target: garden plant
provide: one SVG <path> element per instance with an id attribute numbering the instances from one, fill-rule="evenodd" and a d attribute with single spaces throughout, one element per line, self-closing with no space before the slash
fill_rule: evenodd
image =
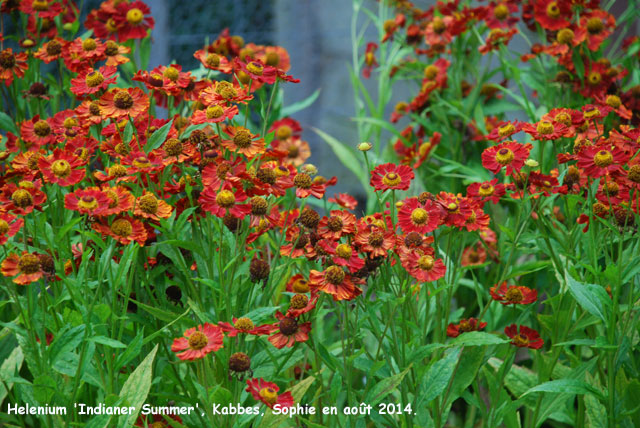
<path id="1" fill-rule="evenodd" d="M 340 141 L 330 129 L 303 129 L 293 116 L 313 103 L 316 96 L 288 105 L 285 94 L 296 91 L 295 67 L 284 47 L 260 45 L 219 27 L 194 55 L 200 66 L 190 71 L 173 62 L 149 69 L 154 18 L 143 1 L 108 0 L 90 12 L 71 0 L 1 0 L 0 19 L 0 427 L 253 427 L 359 428 L 380 427 L 629 427 L 640 427 L 640 237 L 640 38 L 636 36 L 638 1 L 562 0 L 342 1 L 351 17 L 352 60 L 342 71 L 352 81 L 356 141 Z M 351 194 L 338 191 L 334 172 L 313 165 L 308 137 L 326 143 L 354 177 Z"/>

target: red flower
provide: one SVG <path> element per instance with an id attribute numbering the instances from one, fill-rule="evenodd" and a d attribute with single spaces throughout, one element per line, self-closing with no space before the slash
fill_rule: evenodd
<path id="1" fill-rule="evenodd" d="M 224 121 L 233 119 L 239 112 L 237 105 L 223 106 L 216 104 L 204 108 L 204 109 L 195 111 L 192 116 L 192 124 L 213 123 L 219 123 Z"/>
<path id="2" fill-rule="evenodd" d="M 229 150 L 237 154 L 241 154 L 250 159 L 254 158 L 257 155 L 264 153 L 266 149 L 264 139 L 259 137 L 259 135 L 254 135 L 246 128 L 238 126 L 240 127 L 229 127 L 225 129 L 225 133 L 229 135 L 232 138 L 228 140 L 222 140 L 222 145 Z"/>
<path id="3" fill-rule="evenodd" d="M 447 271 L 442 259 L 436 259 L 430 254 L 421 250 L 416 250 L 405 254 L 402 260 L 402 264 L 410 275 L 421 282 L 431 282 L 443 277 Z"/>
<path id="4" fill-rule="evenodd" d="M 461 195 L 462 194 L 455 195 L 445 192 L 440 192 L 437 197 L 437 202 L 440 204 L 444 211 L 444 216 L 442 223 L 448 226 L 464 227 L 474 213 L 474 205 L 471 200 Z"/>
<path id="5" fill-rule="evenodd" d="M 421 234 L 425 234 L 434 231 L 439 225 L 442 218 L 442 211 L 439 205 L 431 199 L 427 199 L 422 205 L 416 197 L 406 199 L 398 212 L 398 224 L 405 233 L 412 232 L 417 232 Z"/>
<path id="6" fill-rule="evenodd" d="M 499 142 L 521 131 L 524 125 L 524 123 L 516 121 L 512 122 L 504 121 L 493 127 L 490 133 L 484 137 L 485 139 L 497 142 Z"/>
<path id="7" fill-rule="evenodd" d="M 504 305 L 514 304 L 529 304 L 535 302 L 537 299 L 537 291 L 524 286 L 514 286 L 516 285 L 507 286 L 507 282 L 503 282 L 500 286 L 495 286 L 490 288 L 490 293 L 493 299 Z"/>
<path id="8" fill-rule="evenodd" d="M 527 347 L 533 349 L 539 349 L 543 346 L 544 342 L 537 331 L 523 325 L 518 327 L 516 324 L 512 324 L 506 327 L 504 331 L 507 336 L 512 339 L 511 343 L 518 347 Z"/>
<path id="9" fill-rule="evenodd" d="M 370 185 L 375 188 L 376 191 L 383 190 L 383 191 L 392 189 L 397 190 L 407 190 L 414 177 L 414 173 L 411 167 L 404 165 L 396 165 L 392 163 L 387 163 L 375 167 L 371 173 Z"/>
<path id="10" fill-rule="evenodd" d="M 480 203 L 483 204 L 490 201 L 496 204 L 499 202 L 500 198 L 506 194 L 506 188 L 504 184 L 497 184 L 497 178 L 490 181 L 480 183 L 478 182 L 470 184 L 467 188 L 467 196 Z"/>
<path id="11" fill-rule="evenodd" d="M 578 168 L 583 169 L 586 175 L 593 178 L 601 177 L 607 174 L 613 173 L 621 170 L 621 165 L 625 163 L 627 157 L 621 149 L 617 148 L 612 148 L 607 144 L 584 147 L 578 154 Z"/>
<path id="12" fill-rule="evenodd" d="M 117 70 L 116 67 L 104 66 L 97 70 L 89 68 L 79 73 L 78 76 L 71 80 L 71 91 L 80 98 L 97 92 L 101 90 L 106 90 L 110 84 L 116 84 L 116 76 L 114 76 Z"/>
<path id="13" fill-rule="evenodd" d="M 0 199 L 3 203 L 2 209 L 5 211 L 12 211 L 16 214 L 21 215 L 25 215 L 31 213 L 35 207 L 39 206 L 47 200 L 47 196 L 44 192 L 40 190 L 42 184 L 40 180 L 31 181 L 23 180 L 17 185 L 13 183 L 9 183 L 2 188 L 2 193 Z"/>
<path id="14" fill-rule="evenodd" d="M 94 223 L 93 228 L 102 234 L 114 238 L 123 245 L 127 245 L 132 242 L 136 242 L 143 247 L 147 239 L 147 232 L 144 226 L 140 221 L 128 216 L 124 216 L 114 220 L 110 225 L 106 223 Z"/>
<path id="15" fill-rule="evenodd" d="M 223 347 L 223 334 L 221 328 L 208 322 L 203 325 L 199 325 L 188 329 L 184 332 L 184 337 L 174 339 L 171 349 L 174 352 L 184 351 L 176 355 L 182 360 L 192 360 L 204 358 L 208 353 L 216 351 Z"/>
<path id="16" fill-rule="evenodd" d="M 24 220 L 13 215 L 9 213 L 0 212 L 0 245 L 4 246 L 7 242 L 9 237 L 15 236 L 22 227 L 24 223 Z"/>
<path id="17" fill-rule="evenodd" d="M 277 80 L 278 74 L 278 70 L 274 67 L 265 64 L 259 60 L 252 60 L 245 63 L 236 57 L 235 62 L 236 66 L 250 77 L 250 79 L 260 83 L 273 84 Z"/>
<path id="18" fill-rule="evenodd" d="M 596 9 L 580 15 L 579 30 L 585 33 L 587 38 L 587 46 L 592 51 L 597 51 L 600 47 L 604 40 L 608 38 L 615 29 L 616 25 L 616 21 L 614 16 L 603 10 L 599 9 Z"/>
<path id="19" fill-rule="evenodd" d="M 33 147 L 33 150 L 37 150 L 40 147 L 55 142 L 56 138 L 55 134 L 49 120 L 41 119 L 39 115 L 35 115 L 31 120 L 26 120 L 21 123 L 21 127 L 20 134 L 28 147 Z"/>
<path id="20" fill-rule="evenodd" d="M 352 214 L 345 211 L 337 210 L 332 210 L 330 213 L 330 217 L 323 217 L 320 221 L 317 227 L 317 231 L 318 235 L 324 238 L 336 241 L 345 235 L 350 235 L 356 232 L 355 231 L 356 217 Z"/>
<path id="21" fill-rule="evenodd" d="M 309 286 L 313 291 L 321 291 L 332 295 L 335 301 L 342 300 L 351 300 L 361 294 L 362 290 L 355 285 L 351 276 L 344 271 L 340 266 L 333 265 L 327 268 L 322 272 L 311 269 L 310 273 Z"/>
<path id="22" fill-rule="evenodd" d="M 131 3 L 125 2 L 118 3 L 117 9 L 118 14 L 113 17 L 117 29 L 118 38 L 121 43 L 130 39 L 142 39 L 147 37 L 148 31 L 154 28 L 154 20 L 150 15 L 150 9 L 146 4 L 141 1 L 135 1 Z"/>
<path id="23" fill-rule="evenodd" d="M 359 247 L 362 252 L 368 253 L 370 257 L 386 257 L 389 251 L 393 249 L 395 245 L 395 236 L 393 231 L 387 230 L 381 227 L 376 226 L 372 224 L 366 224 L 368 225 L 359 226 L 354 241 Z"/>
<path id="24" fill-rule="evenodd" d="M 129 116 L 134 119 L 142 114 L 146 113 L 149 107 L 149 98 L 140 88 L 134 87 L 135 88 L 118 89 L 114 89 L 103 94 L 100 99 L 99 104 L 100 109 L 103 116 L 118 120 L 123 117 Z"/>
<path id="25" fill-rule="evenodd" d="M 323 251 L 332 256 L 331 261 L 337 266 L 343 266 L 348 268 L 351 273 L 355 273 L 365 266 L 364 260 L 360 258 L 352 246 L 346 243 L 340 243 L 326 239 L 318 241 L 318 244 Z"/>
<path id="26" fill-rule="evenodd" d="M 15 55 L 10 47 L 1 51 L 0 52 L 0 81 L 4 81 L 6 86 L 10 86 L 15 76 L 19 79 L 23 78 L 28 67 L 27 62 L 27 53 L 23 52 L 16 54 Z M 22 3 L 28 3 L 26 0 Z"/>
<path id="27" fill-rule="evenodd" d="M 247 200 L 247 195 L 240 189 L 234 189 L 229 183 L 225 183 L 220 190 L 217 191 L 211 186 L 206 187 L 201 193 L 199 199 L 202 209 L 218 217 L 224 217 L 228 211 L 233 217 L 242 219 L 251 212 L 251 204 L 241 204 L 239 203 Z"/>
<path id="28" fill-rule="evenodd" d="M 515 171 L 519 171 L 523 167 L 526 160 L 532 147 L 532 144 L 520 144 L 514 141 L 507 141 L 495 146 L 489 147 L 482 152 L 482 163 L 483 167 L 496 174 L 504 167 L 506 167 L 506 174 L 511 175 Z"/>
<path id="29" fill-rule="evenodd" d="M 27 285 L 40 279 L 44 273 L 41 264 L 40 259 L 37 254 L 29 253 L 24 251 L 20 257 L 16 253 L 12 253 L 2 262 L 1 269 L 2 274 L 6 277 L 14 277 L 13 282 L 19 285 Z"/>
<path id="30" fill-rule="evenodd" d="M 106 194 L 96 187 L 92 187 L 85 189 L 78 189 L 71 193 L 65 195 L 65 208 L 68 209 L 92 216 L 103 215 L 109 208 L 109 206 L 112 201 Z"/>
<path id="31" fill-rule="evenodd" d="M 245 317 L 237 318 L 233 317 L 232 319 L 233 325 L 227 322 L 219 322 L 218 325 L 222 331 L 226 333 L 228 337 L 234 337 L 240 334 L 263 335 L 272 334 L 270 333 L 276 329 L 271 325 L 255 326 L 251 319 Z"/>
<path id="32" fill-rule="evenodd" d="M 474 318 L 470 318 L 468 319 L 463 319 L 457 324 L 450 323 L 447 328 L 447 336 L 454 338 L 458 336 L 463 333 L 473 331 L 478 331 L 484 329 L 487 324 L 486 322 L 478 322 L 478 320 Z"/>
<path id="33" fill-rule="evenodd" d="M 375 52 L 379 46 L 375 43 L 371 42 L 368 43 L 366 48 L 364 60 L 365 66 L 362 71 L 363 77 L 367 79 L 370 77 L 372 69 L 378 66 L 378 63 L 375 57 Z"/>
<path id="34" fill-rule="evenodd" d="M 550 30 L 558 30 L 570 26 L 571 12 L 571 4 L 569 0 L 539 0 L 534 2 L 533 1 L 534 11 L 534 19 L 544 28 Z"/>
<path id="35" fill-rule="evenodd" d="M 38 159 L 38 165 L 44 177 L 45 181 L 57 184 L 64 187 L 76 184 L 83 180 L 85 173 L 85 169 L 75 169 L 84 166 L 85 161 L 72 154 L 56 148 L 53 154 L 46 157 L 42 157 Z"/>
<path id="36" fill-rule="evenodd" d="M 344 208 L 350 210 L 354 210 L 358 203 L 356 199 L 350 195 L 345 193 L 337 193 L 332 197 L 328 199 L 328 202 L 335 203 Z"/>
<path id="37" fill-rule="evenodd" d="M 271 326 L 279 331 L 268 338 L 268 339 L 276 348 L 280 349 L 284 347 L 292 347 L 297 342 L 306 342 L 309 338 L 308 334 L 311 330 L 311 322 L 306 322 L 301 324 L 294 318 L 287 317 L 278 311 L 275 317 L 280 321 L 277 323 Z"/>
<path id="38" fill-rule="evenodd" d="M 327 187 L 335 185 L 337 178 L 333 177 L 327 181 L 323 176 L 317 176 L 312 179 L 308 174 L 302 172 L 295 175 L 293 179 L 293 183 L 296 188 L 296 197 L 301 198 L 305 198 L 311 195 L 318 199 L 322 199 Z"/>
<path id="39" fill-rule="evenodd" d="M 277 403 L 280 408 L 285 408 L 292 407 L 294 403 L 293 397 L 289 391 L 282 394 L 278 394 L 279 388 L 275 383 L 268 382 L 261 378 L 259 379 L 248 379 L 247 382 L 248 387 L 247 387 L 246 391 L 251 393 L 252 396 L 257 400 L 262 402 L 272 409 Z"/>
<path id="40" fill-rule="evenodd" d="M 533 137 L 531 139 L 538 140 L 555 140 L 560 138 L 569 136 L 571 131 L 566 125 L 552 121 L 543 119 L 536 124 L 526 124 L 523 126 L 523 130 Z"/>

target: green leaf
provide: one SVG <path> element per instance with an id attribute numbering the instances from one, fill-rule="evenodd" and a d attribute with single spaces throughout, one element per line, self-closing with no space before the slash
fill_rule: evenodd
<path id="1" fill-rule="evenodd" d="M 290 116 L 295 113 L 299 111 L 304 110 L 316 101 L 320 94 L 320 89 L 317 89 L 315 92 L 305 99 L 282 108 L 281 112 L 281 116 L 284 117 Z"/>
<path id="2" fill-rule="evenodd" d="M 453 373 L 454 367 L 456 366 L 460 353 L 460 348 L 455 348 L 450 351 L 440 360 L 434 363 L 425 375 L 424 380 L 421 385 L 417 407 L 421 407 L 427 404 L 443 393 L 447 386 Z"/>
<path id="3" fill-rule="evenodd" d="M 17 346 L 11 353 L 2 363 L 0 367 L 0 380 L 4 381 L 0 383 L 0 405 L 1 405 L 8 392 L 4 385 L 11 389 L 14 383 L 7 380 L 14 377 L 19 371 L 24 360 L 24 356 L 21 347 Z"/>
<path id="4" fill-rule="evenodd" d="M 15 134 L 19 133 L 17 128 L 12 118 L 5 113 L 4 112 L 0 112 L 0 129 L 11 132 Z"/>
<path id="5" fill-rule="evenodd" d="M 117 340 L 113 339 L 103 336 L 96 336 L 91 338 L 88 340 L 113 348 L 126 348 L 127 346 L 123 343 Z"/>
<path id="6" fill-rule="evenodd" d="M 606 323 L 608 321 L 607 310 L 611 304 L 611 300 L 603 287 L 593 284 L 589 284 L 576 281 L 572 276 L 567 273 L 565 276 L 570 292 L 583 309 L 602 320 Z"/>
<path id="7" fill-rule="evenodd" d="M 328 134 L 316 128 L 312 128 L 332 149 L 334 153 L 345 167 L 349 169 L 360 181 L 362 185 L 366 187 L 368 182 L 367 177 L 368 172 L 362 167 L 360 162 L 352 150 L 344 144 Z"/>
<path id="8" fill-rule="evenodd" d="M 411 363 L 406 369 L 399 373 L 381 380 L 370 390 L 365 401 L 368 404 L 374 406 L 381 402 L 384 398 L 396 389 L 400 384 L 411 368 L 413 364 Z"/>
<path id="9" fill-rule="evenodd" d="M 118 428 L 124 428 L 131 427 L 137 418 L 141 408 L 147 397 L 151 386 L 152 378 L 152 366 L 158 348 L 157 344 L 147 356 L 128 378 L 124 384 L 119 395 L 123 400 L 126 405 L 135 407 L 136 411 L 129 415 L 122 415 L 119 419 Z"/>
<path id="10" fill-rule="evenodd" d="M 155 149 L 159 147 L 164 143 L 173 123 L 173 119 L 172 119 L 164 125 L 159 129 L 154 132 L 149 138 L 144 148 L 145 152 L 148 153 Z"/>
<path id="11" fill-rule="evenodd" d="M 140 330 L 135 337 L 126 347 L 125 351 L 119 355 L 114 366 L 117 367 L 122 367 L 126 365 L 134 358 L 140 353 L 142 346 L 143 338 L 143 334 Z"/>
<path id="12" fill-rule="evenodd" d="M 186 139 L 190 136 L 193 131 L 203 129 L 210 125 L 210 123 L 202 123 L 204 124 L 191 125 L 185 129 L 185 130 L 180 136 L 181 139 Z"/>
<path id="13" fill-rule="evenodd" d="M 560 379 L 556 380 L 545 382 L 530 389 L 523 394 L 522 397 L 535 392 L 543 392 L 568 394 L 592 394 L 602 399 L 604 399 L 602 392 L 584 381 L 577 379 Z"/>
<path id="14" fill-rule="evenodd" d="M 85 331 L 85 325 L 79 325 L 66 331 L 58 336 L 54 340 L 49 349 L 50 360 L 52 365 L 63 355 L 71 351 L 75 350 L 82 341 Z"/>
<path id="15" fill-rule="evenodd" d="M 452 345 L 469 346 L 473 346 L 496 345 L 506 343 L 508 343 L 508 341 L 496 335 L 484 332 L 476 331 L 471 331 L 460 335 L 451 342 Z"/>
<path id="16" fill-rule="evenodd" d="M 133 136 L 133 131 L 134 133 L 133 126 L 131 122 L 132 121 L 128 121 L 123 132 L 122 138 L 124 143 L 127 144 L 130 142 Z"/>

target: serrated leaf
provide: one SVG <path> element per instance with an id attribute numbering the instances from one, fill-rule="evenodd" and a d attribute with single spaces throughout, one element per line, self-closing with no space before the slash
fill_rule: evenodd
<path id="1" fill-rule="evenodd" d="M 152 378 L 152 366 L 158 348 L 157 344 L 141 363 L 127 379 L 122 388 L 119 395 L 122 398 L 126 405 L 135 407 L 136 411 L 129 415 L 122 415 L 119 419 L 118 428 L 124 428 L 131 427 L 137 418 L 142 406 L 147 398 L 151 386 Z"/>
<path id="2" fill-rule="evenodd" d="M 164 125 L 153 133 L 149 138 L 144 148 L 145 152 L 148 153 L 155 149 L 159 147 L 165 142 L 166 138 L 170 131 L 174 119 L 172 119 Z"/>

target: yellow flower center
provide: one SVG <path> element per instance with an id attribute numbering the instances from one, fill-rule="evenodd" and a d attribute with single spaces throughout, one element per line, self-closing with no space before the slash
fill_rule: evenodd
<path id="1" fill-rule="evenodd" d="M 141 156 L 136 158 L 133 162 L 134 166 L 138 168 L 146 168 L 151 166 L 151 163 L 149 159 L 143 156 Z"/>
<path id="2" fill-rule="evenodd" d="M 127 22 L 132 25 L 137 25 L 141 23 L 144 17 L 143 13 L 140 9 L 136 8 L 132 8 L 127 12 L 126 17 Z"/>
<path id="3" fill-rule="evenodd" d="M 337 246 L 336 250 L 336 254 L 340 257 L 345 259 L 349 259 L 351 257 L 352 253 L 352 247 L 347 244 L 342 243 Z"/>
<path id="4" fill-rule="evenodd" d="M 217 119 L 223 116 L 224 112 L 223 108 L 218 105 L 214 105 L 216 106 L 211 106 L 207 107 L 206 111 L 206 115 L 207 119 Z"/>
<path id="5" fill-rule="evenodd" d="M 568 126 L 571 125 L 572 121 L 570 114 L 569 114 L 565 112 L 559 112 L 554 118 L 555 121 L 563 124 Z"/>
<path id="6" fill-rule="evenodd" d="M 71 166 L 66 160 L 60 159 L 53 162 L 51 169 L 55 176 L 60 178 L 64 178 L 68 177 L 71 173 Z"/>
<path id="7" fill-rule="evenodd" d="M 26 274 L 32 274 L 38 272 L 40 269 L 40 260 L 36 255 L 32 254 L 25 254 L 20 257 L 18 264 L 20 271 Z"/>
<path id="8" fill-rule="evenodd" d="M 41 137 L 45 137 L 49 135 L 52 131 L 50 126 L 47 121 L 43 120 L 38 120 L 34 125 L 34 132 L 37 136 Z"/>
<path id="9" fill-rule="evenodd" d="M 600 73 L 596 71 L 593 71 L 589 73 L 588 77 L 588 81 L 590 85 L 596 86 L 602 81 L 602 77 Z"/>
<path id="10" fill-rule="evenodd" d="M 272 51 L 272 52 L 267 53 L 266 58 L 266 64 L 274 67 L 278 65 L 280 61 L 280 57 L 277 53 Z"/>
<path id="11" fill-rule="evenodd" d="M 133 227 L 131 223 L 126 219 L 116 219 L 112 224 L 110 228 L 111 232 L 116 235 L 122 237 L 130 237 L 133 231 Z"/>
<path id="12" fill-rule="evenodd" d="M 501 3 L 495 7 L 493 11 L 495 18 L 502 21 L 502 20 L 506 19 L 509 15 L 509 10 L 507 6 L 505 4 Z"/>
<path id="13" fill-rule="evenodd" d="M 279 140 L 285 140 L 289 138 L 293 133 L 293 132 L 290 126 L 286 125 L 282 125 L 277 128 L 276 133 L 276 138 Z"/>
<path id="14" fill-rule="evenodd" d="M 25 208 L 33 204 L 33 199 L 31 193 L 23 189 L 19 189 L 13 192 L 11 197 L 13 202 L 17 207 L 21 208 Z"/>
<path id="15" fill-rule="evenodd" d="M 421 208 L 417 208 L 412 211 L 411 215 L 411 219 L 414 224 L 420 225 L 424 224 L 428 221 L 429 217 L 428 213 L 425 209 Z"/>
<path id="16" fill-rule="evenodd" d="M 614 160 L 611 152 L 607 150 L 602 150 L 598 152 L 597 152 L 593 159 L 595 164 L 599 167 L 603 168 L 608 166 L 612 164 Z"/>
<path id="17" fill-rule="evenodd" d="M 481 196 L 485 197 L 493 195 L 494 191 L 494 186 L 491 185 L 487 183 L 484 183 L 479 187 L 478 192 Z"/>
<path id="18" fill-rule="evenodd" d="M 417 263 L 420 268 L 421 269 L 427 271 L 433 269 L 434 265 L 435 265 L 435 261 L 432 256 L 426 255 L 422 255 L 419 259 Z"/>
<path id="19" fill-rule="evenodd" d="M 91 210 L 95 209 L 98 205 L 98 202 L 95 197 L 94 197 L 90 195 L 86 195 L 81 198 L 78 202 L 78 206 L 82 208 L 87 210 Z"/>
<path id="20" fill-rule="evenodd" d="M 308 283 L 306 280 L 301 278 L 294 281 L 292 285 L 292 289 L 297 293 L 305 293 L 309 292 L 309 288 Z"/>
<path id="21" fill-rule="evenodd" d="M 278 393 L 273 389 L 269 387 L 268 387 L 266 388 L 262 388 L 259 392 L 260 397 L 266 402 L 272 405 L 274 405 L 277 401 Z"/>
<path id="22" fill-rule="evenodd" d="M 558 42 L 562 44 L 570 44 L 573 42 L 575 35 L 573 31 L 571 29 L 567 28 L 562 28 L 564 29 L 559 30 L 556 37 Z"/>
<path id="23" fill-rule="evenodd" d="M 6 234 L 9 230 L 9 224 L 4 219 L 0 219 L 0 235 L 2 235 Z"/>
<path id="24" fill-rule="evenodd" d="M 234 144 L 238 147 L 242 149 L 247 148 L 251 145 L 251 135 L 249 131 L 247 129 L 241 128 L 236 133 L 233 138 Z"/>
<path id="25" fill-rule="evenodd" d="M 97 47 L 97 42 L 92 38 L 87 38 L 87 39 L 83 41 L 82 46 L 83 50 L 88 52 L 91 51 L 95 50 Z"/>
<path id="26" fill-rule="evenodd" d="M 449 212 L 454 212 L 458 211 L 458 204 L 454 202 L 452 202 L 448 204 L 446 208 Z"/>
<path id="27" fill-rule="evenodd" d="M 62 45 L 56 40 L 52 40 L 47 43 L 46 50 L 47 54 L 51 56 L 56 56 L 61 54 L 62 50 Z"/>
<path id="28" fill-rule="evenodd" d="M 245 317 L 241 317 L 236 320 L 234 324 L 234 327 L 239 330 L 246 332 L 251 330 L 254 328 L 254 324 L 251 319 Z"/>
<path id="29" fill-rule="evenodd" d="M 109 33 L 113 33 L 117 31 L 118 28 L 116 23 L 114 19 L 113 18 L 109 18 L 106 23 L 105 26 Z"/>
<path id="30" fill-rule="evenodd" d="M 640 165 L 635 165 L 631 166 L 628 172 L 627 178 L 631 181 L 635 183 L 640 183 Z"/>
<path id="31" fill-rule="evenodd" d="M 495 158 L 498 163 L 504 166 L 510 164 L 514 159 L 514 155 L 513 151 L 507 148 L 502 148 L 496 153 Z"/>
<path id="32" fill-rule="evenodd" d="M 208 54 L 205 60 L 205 63 L 210 67 L 215 68 L 219 66 L 220 64 L 220 56 L 214 53 L 209 53 L 211 54 Z"/>
<path id="33" fill-rule="evenodd" d="M 433 27 L 433 31 L 438 34 L 439 34 L 443 33 L 446 29 L 446 25 L 443 20 L 443 19 L 437 16 L 433 19 L 432 23 Z"/>
<path id="34" fill-rule="evenodd" d="M 298 294 L 294 296 L 293 296 L 290 302 L 290 308 L 297 309 L 302 309 L 306 307 L 309 301 L 309 299 L 306 295 L 302 294 Z"/>
<path id="35" fill-rule="evenodd" d="M 311 178 L 308 174 L 304 173 L 300 173 L 295 176 L 294 181 L 294 185 L 299 188 L 303 189 L 307 189 L 311 187 L 313 183 L 312 179 Z"/>
<path id="36" fill-rule="evenodd" d="M 179 71 L 175 68 L 171 66 L 165 69 L 163 73 L 164 77 L 174 82 L 178 80 L 179 76 Z"/>
<path id="37" fill-rule="evenodd" d="M 516 287 L 509 287 L 506 293 L 505 294 L 505 299 L 509 302 L 514 304 L 522 301 L 524 297 L 522 291 Z"/>
<path id="38" fill-rule="evenodd" d="M 259 63 L 255 62 L 249 62 L 246 67 L 249 72 L 255 75 L 260 76 L 263 74 L 264 67 Z"/>
<path id="39" fill-rule="evenodd" d="M 208 338 L 203 332 L 199 331 L 195 331 L 190 335 L 188 340 L 190 348 L 194 350 L 199 350 L 204 348 L 208 343 Z"/>
<path id="40" fill-rule="evenodd" d="M 104 76 L 98 71 L 92 71 L 86 75 L 85 80 L 87 87 L 92 88 L 99 86 L 104 82 Z"/>
<path id="41" fill-rule="evenodd" d="M 509 123 L 498 128 L 498 132 L 499 136 L 504 137 L 508 136 L 514 133 L 515 131 L 515 127 L 513 124 Z"/>
<path id="42" fill-rule="evenodd" d="M 397 174 L 393 172 L 388 172 L 390 173 L 386 173 L 382 180 L 383 184 L 387 186 L 395 186 L 401 183 L 402 179 L 401 179 L 400 175 Z"/>
<path id="43" fill-rule="evenodd" d="M 524 347 L 528 345 L 529 344 L 529 340 L 525 337 L 520 334 L 518 334 L 512 338 L 513 343 L 518 346 Z"/>
<path id="44" fill-rule="evenodd" d="M 124 110 L 130 109 L 133 105 L 134 101 L 131 95 L 126 91 L 119 91 L 114 97 L 114 103 L 115 107 L 119 109 Z"/>
<path id="45" fill-rule="evenodd" d="M 34 0 L 32 3 L 32 8 L 36 11 L 46 11 L 50 8 L 49 7 L 48 1 L 42 0 Z"/>
<path id="46" fill-rule="evenodd" d="M 142 211 L 148 214 L 155 214 L 158 209 L 159 203 L 157 199 L 154 195 L 150 194 L 146 194 L 140 198 L 139 203 L 140 207 Z"/>
<path id="47" fill-rule="evenodd" d="M 546 11 L 547 16 L 554 19 L 559 17 L 560 15 L 560 10 L 556 2 L 552 2 L 547 6 Z"/>
<path id="48" fill-rule="evenodd" d="M 216 203 L 220 206 L 224 208 L 228 208 L 233 206 L 235 202 L 235 196 L 232 191 L 226 190 L 222 190 L 217 194 L 216 199 Z"/>
<path id="49" fill-rule="evenodd" d="M 554 127 L 552 123 L 544 120 L 539 122 L 536 129 L 538 133 L 543 135 L 552 134 L 554 131 Z"/>
<path id="50" fill-rule="evenodd" d="M 424 77 L 428 80 L 434 80 L 437 76 L 439 71 L 438 67 L 432 64 L 428 66 L 427 66 L 424 71 Z"/>
<path id="51" fill-rule="evenodd" d="M 324 277 L 328 282 L 334 285 L 341 285 L 344 280 L 346 275 L 342 268 L 335 266 L 331 266 L 325 270 Z"/>
<path id="52" fill-rule="evenodd" d="M 63 123 L 63 127 L 66 129 L 71 129 L 74 127 L 78 126 L 78 121 L 76 117 L 69 117 L 65 119 Z"/>
<path id="53" fill-rule="evenodd" d="M 459 331 L 464 332 L 468 332 L 473 330 L 473 327 L 471 323 L 467 320 L 462 320 L 459 325 Z"/>
<path id="54" fill-rule="evenodd" d="M 231 83 L 226 81 L 222 81 L 217 84 L 215 91 L 225 99 L 229 100 L 234 98 L 237 96 L 237 92 Z"/>
<path id="55" fill-rule="evenodd" d="M 592 17 L 594 18 L 590 18 L 587 22 L 587 29 L 590 34 L 597 34 L 601 32 L 604 28 L 604 24 L 602 20 L 601 19 L 597 17 Z"/>
<path id="56" fill-rule="evenodd" d="M 615 109 L 619 108 L 621 105 L 621 99 L 616 95 L 608 95 L 606 99 L 606 104 L 610 107 L 614 108 Z"/>

